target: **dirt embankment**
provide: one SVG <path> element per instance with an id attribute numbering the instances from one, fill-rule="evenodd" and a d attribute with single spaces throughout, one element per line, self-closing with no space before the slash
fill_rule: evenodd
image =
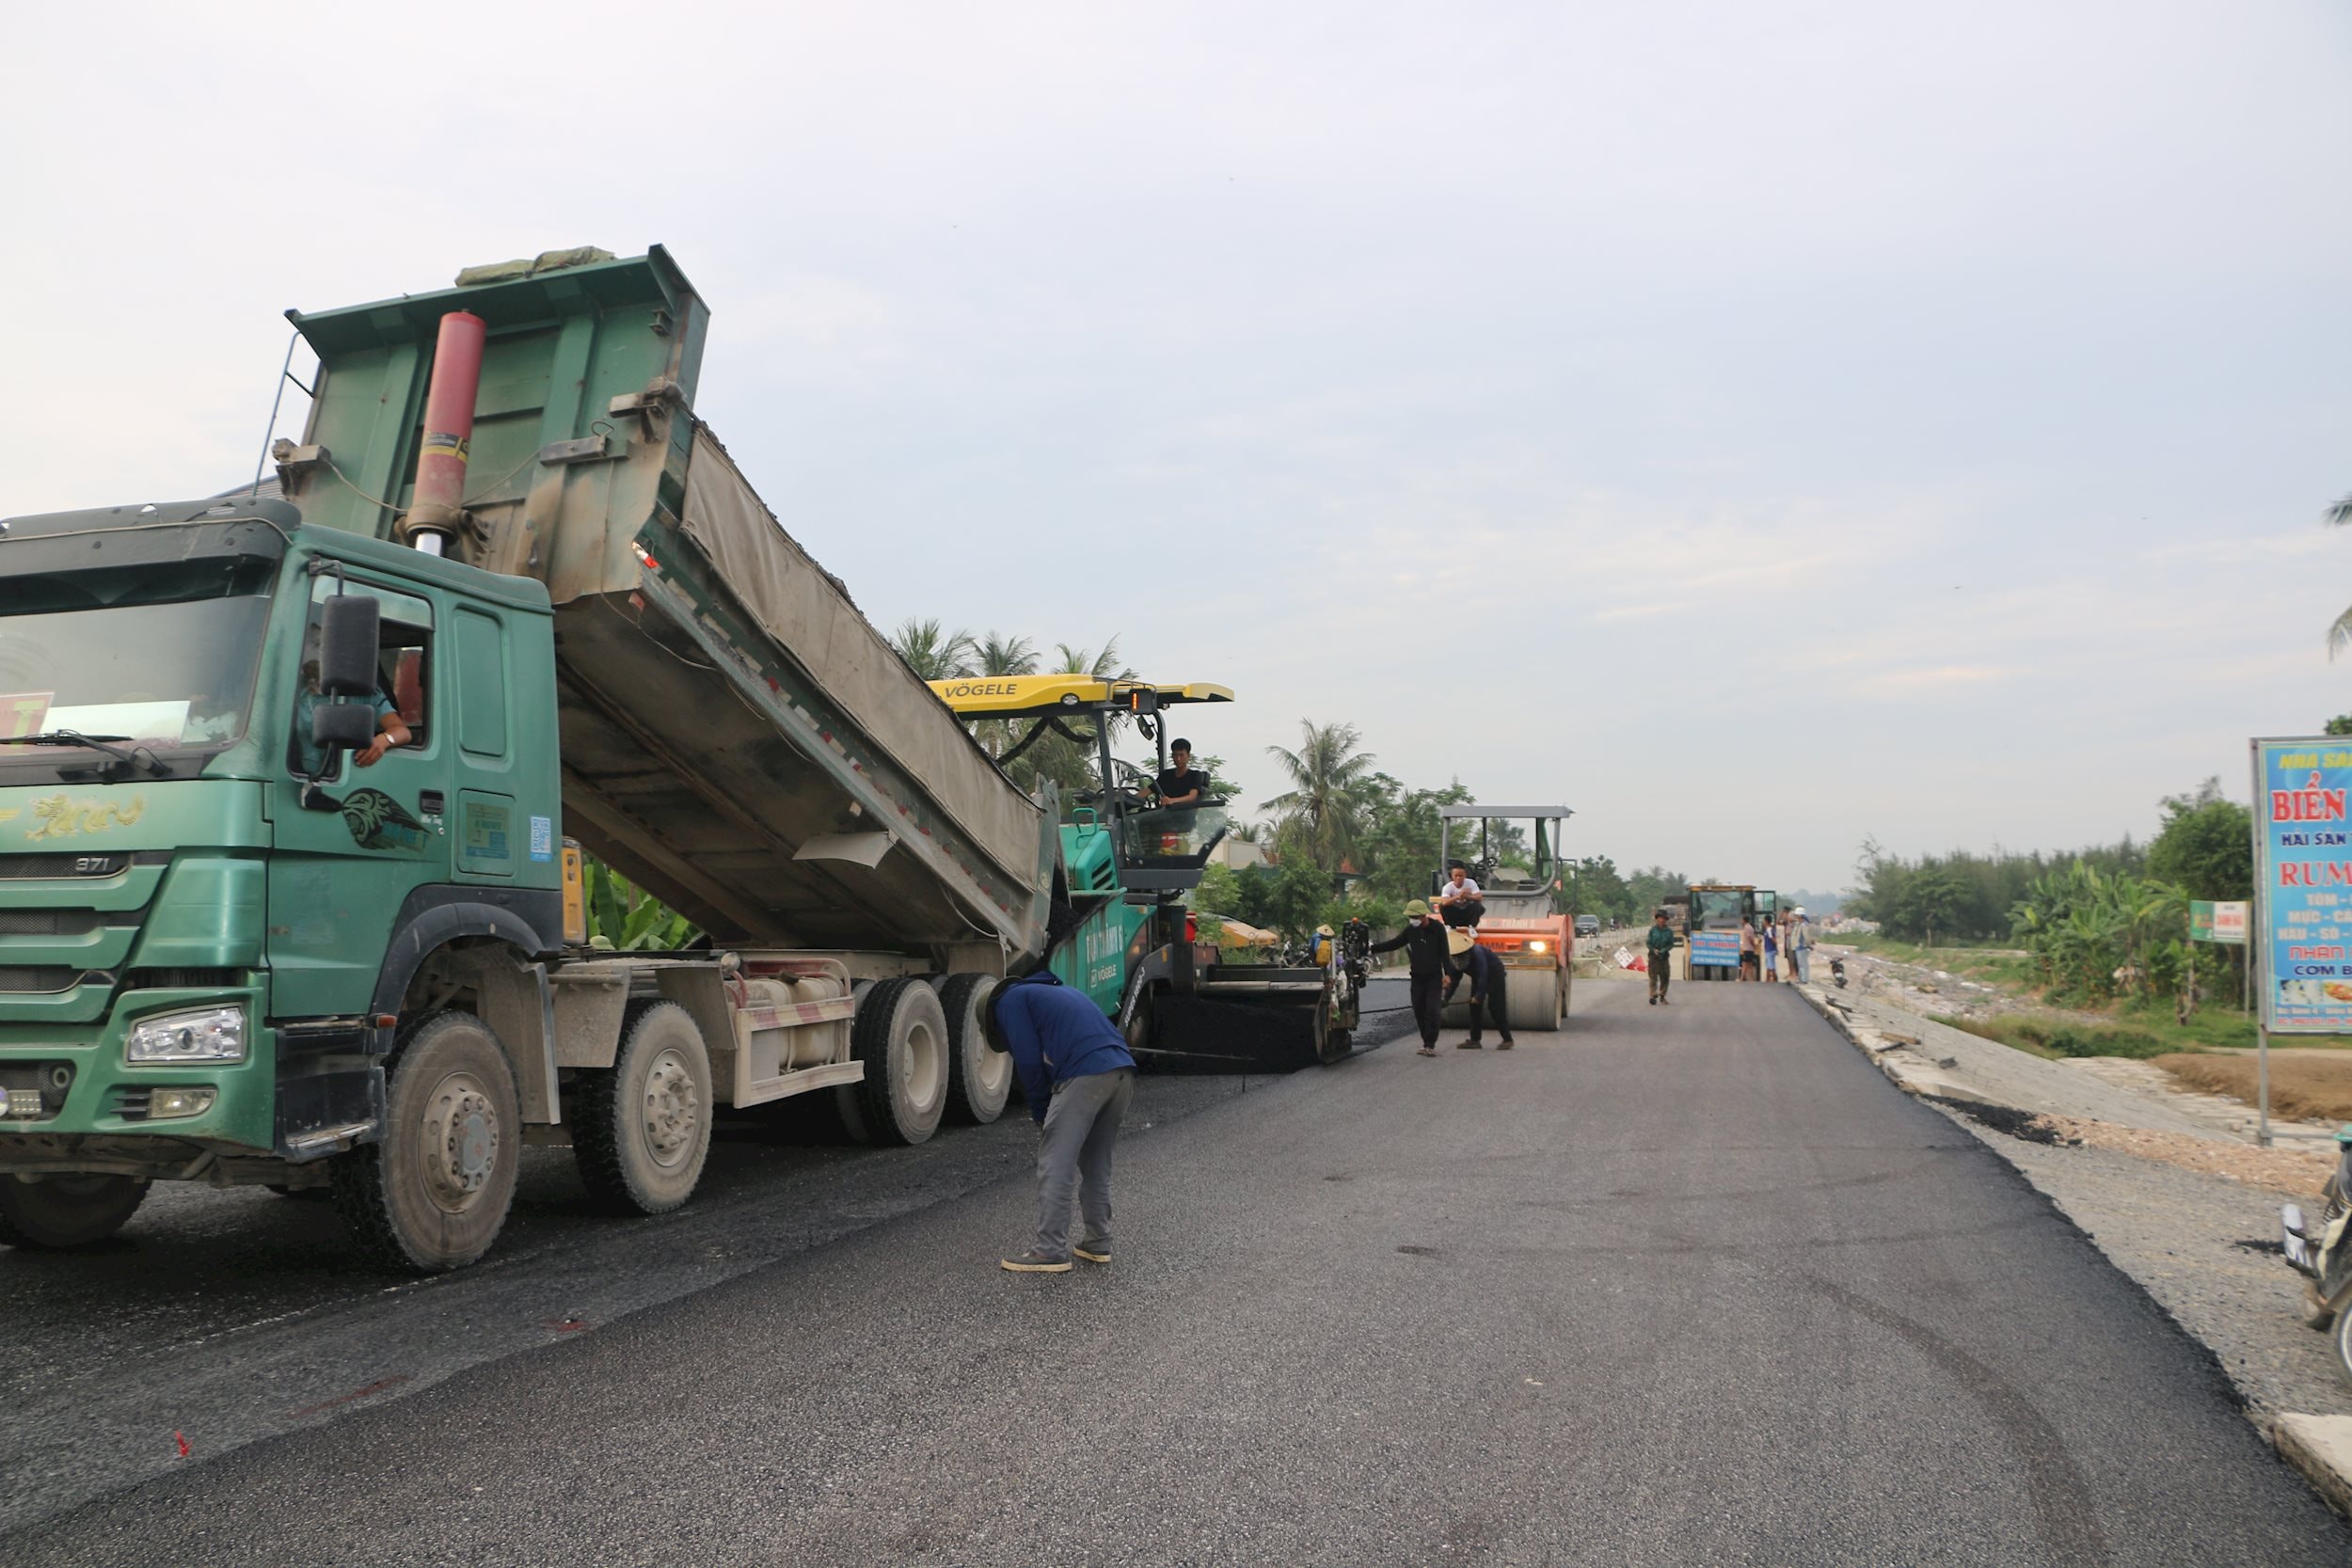
<path id="1" fill-rule="evenodd" d="M 2273 1115 L 2294 1120 L 2352 1122 L 2352 1052 L 2274 1049 L 2269 1053 L 2270 1102 Z M 2249 1053 L 2232 1052 L 2212 1053 L 2179 1053 L 2156 1057 L 2153 1063 L 2183 1085 L 2202 1093 L 2225 1095 L 2252 1105 L 2258 1099 L 2258 1063 Z"/>

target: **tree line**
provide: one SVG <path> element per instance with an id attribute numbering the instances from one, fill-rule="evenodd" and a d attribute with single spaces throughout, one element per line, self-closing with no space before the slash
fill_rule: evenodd
<path id="1" fill-rule="evenodd" d="M 2189 900 L 2249 900 L 2253 877 L 2251 811 L 2223 796 L 2217 777 L 2193 791 L 2162 799 L 2160 831 L 2144 846 L 2130 838 L 2059 854 L 1956 851 L 1910 859 L 1890 854 L 1867 838 L 1855 871 L 1861 886 L 1847 911 L 1875 922 L 1886 935 L 1928 943 L 2010 941 L 2032 955 L 2050 1000 L 2095 1003 L 2120 996 L 2171 997 L 2185 1010 L 2195 990 L 2235 991 L 2244 950 L 2207 947 L 2204 974 L 2192 984 L 2188 935 Z"/>

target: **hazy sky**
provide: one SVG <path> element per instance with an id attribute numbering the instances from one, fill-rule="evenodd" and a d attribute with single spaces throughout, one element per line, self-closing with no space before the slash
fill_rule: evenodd
<path id="1" fill-rule="evenodd" d="M 1121 651 L 1149 676 L 1231 684 L 1242 702 L 1189 727 L 1260 799 L 1280 787 L 1262 750 L 1309 718 L 1356 722 L 1383 767 L 1410 781 L 1576 805 L 1572 848 L 1783 887 L 1843 885 L 1864 832 L 1897 849 L 2055 847 L 2151 829 L 2157 798 L 2216 773 L 2244 796 L 2248 735 L 2306 733 L 2352 705 L 2352 658 L 2330 665 L 2322 633 L 2352 598 L 2352 536 L 2317 520 L 2352 484 L 2352 17 L 2334 3 L 2010 5 L 1969 5 L 476 7 L 442 16 L 314 6 L 46 8 L 13 18 L 0 70 L 0 278 L 10 305 L 1 514 L 201 494 L 251 473 L 287 332 L 279 314 L 445 286 L 460 265 L 577 244 L 669 246 L 715 309 L 699 405 L 789 528 L 886 627 L 914 613 Z"/>

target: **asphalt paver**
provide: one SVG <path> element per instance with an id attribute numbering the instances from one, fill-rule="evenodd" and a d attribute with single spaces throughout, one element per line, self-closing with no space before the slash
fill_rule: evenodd
<path id="1" fill-rule="evenodd" d="M 1116 1261 L 1063 1276 L 1011 1276 L 994 1261 L 1025 1240 L 1031 1191 L 1010 1175 L 545 1346 L 486 1361 L 409 1398 L 236 1449 L 0 1538 L 0 1562 L 37 1563 L 2344 1563 L 2352 1537 L 2256 1436 L 2212 1360 L 2009 1166 L 1945 1117 L 1907 1099 L 1786 990 L 1686 984 L 1660 1009 L 1632 983 L 1581 983 L 1567 1030 L 1426 1060 L 1395 1046 L 1206 1106 L 1122 1148 Z"/>

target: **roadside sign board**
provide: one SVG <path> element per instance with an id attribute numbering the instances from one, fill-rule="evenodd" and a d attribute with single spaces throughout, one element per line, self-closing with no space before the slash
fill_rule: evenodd
<path id="1" fill-rule="evenodd" d="M 2319 737 L 2253 741 L 2255 853 L 2263 1026 L 2270 1032 L 2295 1034 L 2352 1034 L 2352 739 Z"/>
<path id="2" fill-rule="evenodd" d="M 2190 900 L 2190 934 L 2193 941 L 2230 944 L 2246 943 L 2249 907 L 2246 901 L 2222 901 Z"/>

